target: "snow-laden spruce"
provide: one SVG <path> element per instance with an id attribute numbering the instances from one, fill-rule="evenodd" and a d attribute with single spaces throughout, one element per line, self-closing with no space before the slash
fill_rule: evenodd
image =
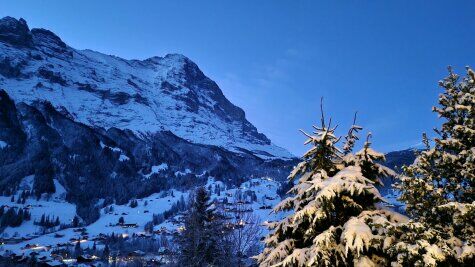
<path id="1" fill-rule="evenodd" d="M 274 230 L 265 240 L 265 249 L 257 258 L 261 266 L 342 266 L 351 265 L 370 266 L 390 263 L 385 252 L 395 239 L 388 236 L 389 225 L 394 226 L 407 221 L 406 217 L 384 208 L 380 203 L 385 202 L 375 186 L 381 183 L 378 177 L 395 175 L 391 170 L 377 163 L 384 160 L 384 155 L 370 148 L 369 135 L 363 149 L 355 154 L 351 153 L 358 138 L 356 133 L 363 128 L 354 124 L 350 129 L 342 150 L 336 146 L 340 139 L 334 135 L 336 127 L 331 127 L 331 120 L 327 125 L 322 115 L 321 127 L 314 126 L 315 131 L 311 134 L 303 133 L 309 138 L 304 144 L 312 144 L 310 150 L 304 154 L 303 160 L 288 177 L 292 181 L 298 178 L 298 182 L 289 192 L 291 196 L 281 202 L 274 210 L 275 212 L 293 210 L 292 214 L 278 222 L 268 224 Z"/>
<path id="2" fill-rule="evenodd" d="M 423 142 L 426 146 L 426 150 L 419 155 L 413 165 L 405 168 L 405 174 L 399 187 L 402 192 L 401 198 L 405 203 L 409 214 L 416 222 L 406 225 L 401 229 L 395 229 L 395 234 L 400 237 L 399 244 L 393 249 L 400 265 L 423 265 L 432 266 L 439 265 L 474 266 L 475 244 L 475 193 L 473 187 L 475 183 L 475 72 L 467 67 L 467 75 L 460 81 L 459 77 L 449 67 L 449 75 L 438 84 L 445 90 L 439 97 L 439 106 L 432 108 L 444 121 L 440 129 L 435 129 L 437 136 L 431 149 L 427 135 L 423 135 Z"/>

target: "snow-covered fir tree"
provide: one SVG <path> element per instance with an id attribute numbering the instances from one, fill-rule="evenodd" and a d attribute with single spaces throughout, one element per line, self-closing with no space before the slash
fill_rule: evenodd
<path id="1" fill-rule="evenodd" d="M 335 134 L 336 127 L 331 127 L 331 119 L 327 126 L 322 114 L 321 127 L 314 126 L 313 134 L 304 133 L 308 138 L 305 143 L 313 146 L 303 155 L 303 160 L 289 175 L 290 180 L 298 179 L 297 183 L 289 192 L 291 196 L 282 201 L 274 210 L 276 212 L 292 210 L 294 212 L 278 222 L 268 224 L 273 231 L 265 239 L 265 249 L 257 258 L 261 266 L 371 266 L 380 264 L 389 265 L 389 260 L 385 252 L 389 243 L 386 226 L 408 221 L 406 217 L 383 208 L 379 203 L 383 201 L 375 185 L 380 183 L 379 177 L 395 174 L 390 170 L 376 162 L 384 160 L 384 155 L 376 152 L 370 148 L 369 136 L 362 150 L 352 155 L 352 150 L 357 139 L 356 133 L 362 128 L 354 124 L 351 128 L 342 151 L 337 145 L 340 139 Z"/>
<path id="2" fill-rule="evenodd" d="M 474 266 L 475 244 L 475 194 L 474 190 L 475 178 L 475 72 L 467 67 L 467 75 L 461 80 L 449 67 L 449 75 L 438 84 L 445 90 L 439 97 L 439 106 L 432 109 L 444 120 L 440 129 L 435 129 L 437 136 L 433 141 L 434 146 L 430 148 L 430 142 L 425 134 L 422 141 L 427 147 L 417 158 L 413 165 L 405 168 L 405 174 L 399 187 L 402 191 L 401 200 L 405 202 L 407 211 L 414 221 L 400 229 L 396 228 L 395 233 L 399 239 L 399 243 L 393 249 L 400 265 L 461 265 Z"/>

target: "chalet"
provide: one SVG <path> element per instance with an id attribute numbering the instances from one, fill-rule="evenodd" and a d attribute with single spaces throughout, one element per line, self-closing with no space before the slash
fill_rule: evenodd
<path id="1" fill-rule="evenodd" d="M 54 260 L 46 262 L 43 264 L 46 266 L 52 266 L 50 267 L 57 266 L 64 266 L 64 263 L 63 265 L 62 261 L 57 260 Z"/>
<path id="2" fill-rule="evenodd" d="M 1 242 L 5 244 L 16 244 L 21 242 L 25 240 L 24 238 L 10 238 L 6 239 L 2 239 Z"/>
<path id="3" fill-rule="evenodd" d="M 17 263 L 26 263 L 29 259 L 29 257 L 23 256 L 16 260 Z"/>
<path id="4" fill-rule="evenodd" d="M 77 257 L 77 263 L 89 263 L 94 261 L 94 259 L 88 255 L 81 255 Z"/>
<path id="5" fill-rule="evenodd" d="M 136 233 L 133 234 L 137 236 L 137 237 L 148 238 L 152 236 L 151 234 L 143 232 L 139 232 L 139 233 L 134 234 Z"/>
<path id="6" fill-rule="evenodd" d="M 39 255 L 39 253 L 35 251 L 33 251 L 29 253 L 30 258 L 31 257 L 34 257 Z"/>
<path id="7" fill-rule="evenodd" d="M 145 255 L 146 253 L 140 250 L 138 250 L 128 253 L 128 257 L 141 257 Z"/>
<path id="8" fill-rule="evenodd" d="M 60 255 L 54 254 L 52 254 L 51 257 L 53 260 L 62 261 L 63 261 L 64 258 Z"/>
<path id="9" fill-rule="evenodd" d="M 138 228 L 138 225 L 135 223 L 127 223 L 119 225 L 123 228 Z"/>
<path id="10" fill-rule="evenodd" d="M 102 242 L 106 240 L 106 237 L 104 236 L 97 236 L 93 238 L 92 237 L 91 241 L 98 241 Z"/>

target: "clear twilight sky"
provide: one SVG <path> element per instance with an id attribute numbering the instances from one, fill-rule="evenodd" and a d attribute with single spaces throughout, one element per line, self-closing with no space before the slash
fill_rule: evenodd
<path id="1" fill-rule="evenodd" d="M 326 114 L 338 123 L 341 135 L 350 126 L 354 112 L 359 111 L 359 124 L 373 133 L 373 147 L 385 152 L 419 145 L 422 131 L 432 134 L 432 128 L 438 124 L 437 116 L 430 111 L 441 91 L 436 83 L 447 74 L 446 65 L 452 65 L 458 73 L 464 74 L 466 65 L 475 66 L 475 1 L 469 1 L 223 1 L 8 1 L 0 0 L 0 15 L 26 19 L 31 28 L 45 28 L 54 32 L 73 48 L 89 49 L 130 59 L 141 59 L 173 53 L 180 53 L 195 61 L 207 76 L 216 81 L 230 101 L 245 110 L 248 120 L 275 143 L 300 156 L 305 150 L 304 139 L 297 129 L 311 130 L 311 125 L 318 122 L 320 97 L 324 97 Z"/>

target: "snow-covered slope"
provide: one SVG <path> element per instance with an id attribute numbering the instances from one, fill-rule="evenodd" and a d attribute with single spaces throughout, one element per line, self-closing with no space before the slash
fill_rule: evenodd
<path id="1" fill-rule="evenodd" d="M 130 129 L 140 136 L 160 131 L 169 130 L 178 136 L 194 143 L 216 145 L 231 151 L 247 150 L 262 158 L 292 158 L 289 152 L 273 144 L 246 119 L 244 111 L 227 100 L 216 83 L 204 75 L 195 63 L 183 55 L 171 54 L 161 57 L 154 57 L 144 60 L 128 60 L 88 50 L 77 50 L 66 45 L 60 38 L 50 31 L 42 29 L 29 29 L 24 20 L 7 17 L 0 20 L 0 88 L 5 89 L 14 100 L 31 103 L 37 100 L 47 100 L 77 121 L 93 126 L 105 128 L 116 127 L 122 129 Z"/>
<path id="2" fill-rule="evenodd" d="M 166 130 L 145 136 L 139 137 L 129 130 L 95 128 L 79 123 L 57 110 L 49 102 L 37 102 L 31 105 L 14 102 L 5 91 L 0 90 L 0 148 L 0 192 L 11 192 L 16 190 L 24 177 L 34 175 L 33 192 L 37 195 L 54 192 L 53 179 L 57 180 L 66 190 L 68 201 L 77 204 L 79 215 L 88 222 L 94 221 L 98 216 L 89 217 L 97 212 L 92 205 L 99 199 L 108 199 L 120 204 L 124 203 L 135 197 L 142 197 L 171 188 L 189 189 L 206 182 L 207 176 L 212 176 L 230 186 L 235 186 L 254 177 L 268 176 L 281 180 L 285 178 L 294 164 L 294 160 L 263 159 L 245 151 L 237 153 L 215 146 L 191 143 Z"/>
<path id="3" fill-rule="evenodd" d="M 64 229 L 53 227 L 44 232 L 42 228 L 34 225 L 34 221 L 39 219 L 42 214 L 46 214 L 55 217 L 59 216 L 61 222 L 70 222 L 74 213 L 68 213 L 71 209 L 70 204 L 59 199 L 55 198 L 49 200 L 28 198 L 24 204 L 12 203 L 9 197 L 0 197 L 0 206 L 12 206 L 18 208 L 28 208 L 32 214 L 32 220 L 24 222 L 20 227 L 8 227 L 5 232 L 0 235 L 0 239 L 7 243 L 0 247 L 0 255 L 7 257 L 13 254 L 20 258 L 27 257 L 33 253 L 38 253 L 37 257 L 40 262 L 51 264 L 55 263 L 54 251 L 68 246 L 72 247 L 76 245 L 78 241 L 81 248 L 86 249 L 97 245 L 98 249 L 102 249 L 104 245 L 102 237 L 113 234 L 120 235 L 125 238 L 135 237 L 145 239 L 158 239 L 162 236 L 170 239 L 178 230 L 182 223 L 178 219 L 183 213 L 177 214 L 153 227 L 153 232 L 145 231 L 146 224 L 153 221 L 153 217 L 171 209 L 174 204 L 188 197 L 189 193 L 175 190 L 171 190 L 151 195 L 142 199 L 137 199 L 137 207 L 132 207 L 128 204 L 122 205 L 111 204 L 101 209 L 100 218 L 92 224 L 78 228 L 68 227 Z M 280 183 L 265 177 L 251 179 L 238 187 L 228 188 L 221 182 L 209 178 L 205 187 L 210 188 L 222 187 L 218 194 L 214 189 L 209 197 L 216 203 L 228 203 L 232 205 L 245 205 L 245 214 L 251 213 L 255 218 L 255 222 L 262 228 L 259 236 L 264 236 L 269 232 L 263 224 L 267 221 L 281 220 L 284 213 L 272 213 L 272 207 L 282 200 L 277 193 Z M 59 263 L 70 265 L 76 261 L 68 259 L 61 259 Z M 251 193 L 241 200 L 236 199 L 243 193 Z M 124 224 L 117 224 L 120 218 L 124 219 Z M 159 255 L 159 251 L 155 251 L 154 256 Z M 253 200 L 249 195 L 254 195 Z"/>

